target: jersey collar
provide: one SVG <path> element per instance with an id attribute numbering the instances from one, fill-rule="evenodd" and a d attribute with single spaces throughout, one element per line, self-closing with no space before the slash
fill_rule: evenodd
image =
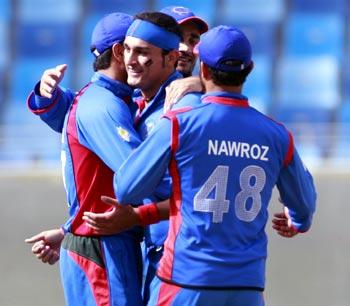
<path id="1" fill-rule="evenodd" d="M 201 99 L 203 103 L 215 103 L 233 106 L 240 107 L 249 107 L 248 98 L 243 95 L 237 93 L 219 92 L 209 92 L 211 93 L 204 94 Z"/>
<path id="2" fill-rule="evenodd" d="M 128 85 L 119 81 L 115 80 L 112 79 L 103 74 L 97 72 L 96 71 L 91 80 L 94 83 L 109 90 L 115 95 L 118 97 L 124 97 L 128 99 L 123 99 L 127 102 L 129 101 L 131 96 L 133 92 L 133 89 Z"/>
<path id="3" fill-rule="evenodd" d="M 167 80 L 163 83 L 154 97 L 153 97 L 145 108 L 141 115 L 142 116 L 152 110 L 164 104 L 166 93 L 165 89 L 172 81 L 183 77 L 181 73 L 175 70 L 174 72 L 170 74 Z M 133 100 L 135 101 L 141 98 L 143 98 L 142 97 L 140 89 L 136 89 L 133 95 Z"/>

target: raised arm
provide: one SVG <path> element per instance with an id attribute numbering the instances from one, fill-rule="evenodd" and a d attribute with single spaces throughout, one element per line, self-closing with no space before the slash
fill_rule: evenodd
<path id="1" fill-rule="evenodd" d="M 69 89 L 65 89 L 58 86 L 64 76 L 67 67 L 66 63 L 62 65 L 59 65 L 54 68 L 45 70 L 40 81 L 35 86 L 33 91 L 28 95 L 27 102 L 28 107 L 32 113 L 39 115 L 42 120 L 55 131 L 61 133 L 62 131 L 64 120 L 70 106 L 76 94 Z"/>

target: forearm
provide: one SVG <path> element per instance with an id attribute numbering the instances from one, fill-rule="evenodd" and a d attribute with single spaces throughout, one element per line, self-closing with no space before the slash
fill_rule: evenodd
<path id="1" fill-rule="evenodd" d="M 291 164 L 286 168 L 281 171 L 280 177 L 277 183 L 277 186 L 279 190 L 282 201 L 289 209 L 289 213 L 295 227 L 302 232 L 308 230 L 311 225 L 313 213 L 314 213 L 316 204 L 316 193 L 311 174 L 305 169 L 298 155 L 296 154 Z"/>

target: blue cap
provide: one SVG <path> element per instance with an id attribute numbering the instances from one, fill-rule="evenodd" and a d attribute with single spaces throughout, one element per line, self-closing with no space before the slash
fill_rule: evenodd
<path id="1" fill-rule="evenodd" d="M 176 20 L 179 25 L 183 24 L 183 23 L 191 21 L 196 24 L 200 32 L 200 34 L 202 34 L 208 31 L 208 24 L 202 19 L 197 16 L 189 9 L 185 7 L 179 6 L 169 6 L 164 8 L 159 12 L 161 12 L 168 15 L 172 17 Z"/>
<path id="2" fill-rule="evenodd" d="M 220 25 L 210 30 L 202 36 L 200 42 L 196 47 L 196 51 L 199 55 L 200 60 L 210 67 L 219 70 L 229 72 L 240 71 L 249 66 L 252 62 L 251 58 L 252 56 L 251 45 L 245 34 L 239 29 L 229 26 Z M 243 64 L 233 66 L 227 61 L 241 61 Z"/>
<path id="3" fill-rule="evenodd" d="M 96 47 L 92 51 L 96 57 L 103 53 L 107 49 L 112 47 L 114 44 L 123 42 L 125 38 L 126 33 L 133 20 L 132 16 L 127 14 L 116 12 L 107 15 L 100 20 L 96 25 L 93 31 L 91 41 L 91 45 Z"/>

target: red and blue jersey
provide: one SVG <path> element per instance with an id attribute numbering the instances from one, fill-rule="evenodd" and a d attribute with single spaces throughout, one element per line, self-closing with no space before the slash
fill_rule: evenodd
<path id="1" fill-rule="evenodd" d="M 143 102 L 140 89 L 134 92 L 134 100 L 138 106 L 134 116 L 135 128 L 139 134 L 141 139 L 145 140 L 159 121 L 163 115 L 163 109 L 166 93 L 165 88 L 174 80 L 182 78 L 182 75 L 175 70 L 162 85 L 154 97 L 147 105 Z M 162 222 L 148 226 L 145 231 L 145 241 L 148 246 L 162 246 L 165 240 L 168 230 L 168 221 L 162 221 Z M 170 197 L 171 185 L 171 179 L 169 175 L 165 175 L 153 194 L 148 194 L 149 198 L 143 201 L 145 203 L 161 201 Z M 135 202 L 131 201 L 130 203 L 136 204 L 141 202 Z M 115 190 L 119 186 L 115 184 Z"/>
<path id="2" fill-rule="evenodd" d="M 41 106 L 32 94 L 27 102 L 33 112 L 40 115 L 46 121 L 60 130 L 63 113 L 58 104 L 63 100 L 62 110 L 66 110 L 68 105 L 69 111 L 65 116 L 62 133 L 62 150 L 61 155 L 63 175 L 66 190 L 69 209 L 69 218 L 65 225 L 64 229 L 77 235 L 90 236 L 95 234 L 85 223 L 82 219 L 83 211 L 102 212 L 108 211 L 112 208 L 101 201 L 101 195 L 108 195 L 114 198 L 113 181 L 113 175 L 119 168 L 123 162 L 130 154 L 132 150 L 140 144 L 140 139 L 133 126 L 133 121 L 127 103 L 131 101 L 132 89 L 127 85 L 111 79 L 96 72 L 91 82 L 77 94 L 71 104 L 71 95 L 61 95 L 60 102 Z"/>
<path id="3" fill-rule="evenodd" d="M 169 168 L 172 179 L 172 189 L 170 209 L 170 226 L 165 245 L 164 252 L 157 274 L 162 280 L 183 286 L 207 288 L 247 288 L 263 290 L 265 283 L 265 265 L 267 254 L 267 239 L 265 228 L 268 218 L 268 206 L 274 186 L 278 188 L 283 203 L 289 208 L 294 226 L 304 232 L 310 227 L 315 206 L 316 194 L 311 175 L 304 166 L 294 146 L 292 136 L 283 125 L 271 119 L 249 106 L 247 99 L 241 95 L 220 92 L 203 95 L 201 106 L 184 108 L 167 113 L 166 118 L 162 119 L 149 136 L 131 155 L 116 174 L 117 196 L 122 203 L 137 202 L 153 192 Z"/>

